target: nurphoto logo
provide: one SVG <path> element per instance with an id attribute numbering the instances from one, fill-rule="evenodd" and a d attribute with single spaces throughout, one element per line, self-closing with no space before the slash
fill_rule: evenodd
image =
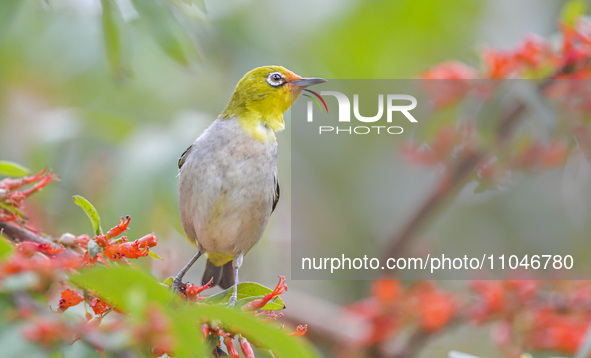
<path id="1" fill-rule="evenodd" d="M 406 118 L 410 123 L 418 123 L 417 119 L 409 112 L 417 107 L 417 100 L 414 96 L 406 94 L 379 94 L 377 97 L 377 107 L 376 114 L 372 116 L 367 116 L 361 115 L 359 107 L 359 94 L 353 94 L 353 106 L 351 106 L 351 101 L 347 95 L 337 91 L 321 91 L 320 94 L 307 89 L 305 90 L 313 95 L 303 94 L 310 99 L 307 103 L 307 122 L 314 122 L 314 102 L 319 107 L 321 112 L 329 113 L 327 104 L 322 96 L 332 96 L 337 99 L 338 107 L 338 123 L 351 123 L 351 111 L 356 120 L 363 123 L 373 123 L 374 125 L 345 126 L 343 125 L 320 125 L 318 129 L 318 134 L 355 134 L 362 135 L 372 133 L 402 134 L 404 130 L 402 126 L 390 125 L 395 120 Z M 384 112 L 386 113 L 385 125 L 378 125 L 383 122 Z"/>

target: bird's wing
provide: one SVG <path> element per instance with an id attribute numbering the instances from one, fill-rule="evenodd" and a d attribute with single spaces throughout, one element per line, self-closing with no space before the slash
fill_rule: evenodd
<path id="1" fill-rule="evenodd" d="M 280 197 L 280 188 L 277 177 L 277 173 L 275 173 L 274 178 L 275 186 L 275 190 L 273 199 L 272 210 L 271 212 L 272 214 L 276 207 Z"/>
<path id="2" fill-rule="evenodd" d="M 184 151 L 178 161 L 178 166 L 179 170 L 180 170 L 182 166 L 185 162 L 187 157 L 191 150 L 193 146 L 194 145 L 191 145 Z"/>

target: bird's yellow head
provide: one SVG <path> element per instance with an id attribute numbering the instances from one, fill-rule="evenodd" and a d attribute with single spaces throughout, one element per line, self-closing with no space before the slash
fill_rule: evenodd
<path id="1" fill-rule="evenodd" d="M 297 98 L 305 87 L 327 81 L 320 78 L 303 78 L 281 66 L 266 66 L 252 69 L 239 81 L 229 102 L 219 118 L 228 118 L 235 117 L 240 121 L 244 128 L 260 139 L 258 128 L 261 124 L 274 133 L 284 128 L 283 114 Z"/>

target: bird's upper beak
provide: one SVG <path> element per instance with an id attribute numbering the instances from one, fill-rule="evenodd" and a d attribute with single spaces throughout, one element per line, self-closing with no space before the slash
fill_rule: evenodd
<path id="1" fill-rule="evenodd" d="M 291 84 L 302 88 L 308 87 L 308 86 L 321 83 L 327 82 L 327 80 L 322 78 L 302 78 L 291 82 Z"/>

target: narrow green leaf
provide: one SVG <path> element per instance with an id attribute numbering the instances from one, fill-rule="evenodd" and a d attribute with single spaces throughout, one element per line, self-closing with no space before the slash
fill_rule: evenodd
<path id="1" fill-rule="evenodd" d="M 8 161 L 0 161 L 0 175 L 4 176 L 13 177 L 21 177 L 25 176 L 30 173 L 30 170 L 16 163 Z"/>
<path id="2" fill-rule="evenodd" d="M 186 65 L 189 63 L 188 54 L 195 51 L 190 38 L 173 14 L 171 10 L 166 4 L 159 0 L 132 0 L 134 6 L 140 15 L 142 20 L 146 25 L 157 43 L 166 54 L 173 59 L 181 64 Z"/>
<path id="3" fill-rule="evenodd" d="M 82 208 L 90 220 L 92 224 L 95 235 L 99 235 L 103 233 L 100 225 L 100 217 L 97 211 L 94 207 L 88 200 L 83 197 L 79 195 L 75 195 L 73 198 L 74 202 L 80 207 Z"/>
<path id="4" fill-rule="evenodd" d="M 1 202 L 0 200 L 0 208 L 4 209 L 13 213 L 20 217 L 22 219 L 24 219 L 25 218 L 23 214 L 16 208 L 4 202 Z"/>
<path id="5" fill-rule="evenodd" d="M 266 287 L 260 284 L 253 282 L 244 282 L 238 284 L 238 301 L 236 306 L 240 307 L 249 302 L 261 298 L 265 295 L 271 293 L 272 289 Z M 234 288 L 230 286 L 230 288 L 211 296 L 202 301 L 206 303 L 215 304 L 228 303 Z M 265 310 L 280 310 L 285 308 L 285 305 L 280 297 L 276 297 L 276 300 L 270 302 L 261 309 Z"/>
<path id="6" fill-rule="evenodd" d="M 160 258 L 157 254 L 152 251 L 148 251 L 148 255 L 155 259 L 162 260 L 162 258 Z"/>
<path id="7" fill-rule="evenodd" d="M 570 26 L 574 26 L 577 19 L 581 16 L 585 14 L 586 9 L 586 5 L 584 0 L 569 0 L 564 6 L 562 10 L 561 17 L 561 21 L 566 24 Z"/>
<path id="8" fill-rule="evenodd" d="M 14 248 L 7 240 L 3 239 L 1 235 L 0 236 L 0 262 L 5 260 L 7 258 L 14 252 Z"/>
<path id="9" fill-rule="evenodd" d="M 113 0 L 101 0 L 102 8 L 102 16 L 103 38 L 105 45 L 106 54 L 111 68 L 117 79 L 121 80 L 126 76 L 127 72 L 123 59 L 122 52 L 122 41 L 121 32 L 123 21 L 122 16 L 116 2 Z"/>

